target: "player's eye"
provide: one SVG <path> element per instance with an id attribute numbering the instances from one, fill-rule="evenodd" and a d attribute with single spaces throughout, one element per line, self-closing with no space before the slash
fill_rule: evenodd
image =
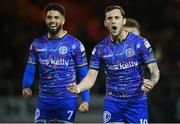
<path id="1" fill-rule="evenodd" d="M 119 16 L 115 16 L 115 19 L 120 19 L 120 17 Z"/>
<path id="2" fill-rule="evenodd" d="M 112 17 L 107 17 L 107 20 L 112 20 Z"/>
<path id="3" fill-rule="evenodd" d="M 53 17 L 51 16 L 47 16 L 47 19 L 51 19 Z"/>
<path id="4" fill-rule="evenodd" d="M 57 19 L 61 18 L 58 16 L 53 17 L 56 19 Z"/>

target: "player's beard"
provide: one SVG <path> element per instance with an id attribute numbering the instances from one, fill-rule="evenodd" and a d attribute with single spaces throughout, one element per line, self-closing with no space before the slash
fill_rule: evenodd
<path id="1" fill-rule="evenodd" d="M 58 32 L 62 29 L 62 25 L 60 25 L 55 29 L 53 29 L 48 26 L 47 27 L 49 33 L 53 36 L 56 36 L 54 35 L 58 34 Z"/>

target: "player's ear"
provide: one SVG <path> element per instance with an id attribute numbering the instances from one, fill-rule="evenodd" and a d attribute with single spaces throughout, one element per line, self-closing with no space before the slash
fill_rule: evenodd
<path id="1" fill-rule="evenodd" d="M 127 24 L 126 23 L 126 18 L 124 18 L 123 21 L 123 25 Z"/>
<path id="2" fill-rule="evenodd" d="M 63 26 L 65 22 L 65 17 L 63 17 L 62 22 Z"/>
<path id="3" fill-rule="evenodd" d="M 105 19 L 104 22 L 104 26 L 107 27 L 107 23 Z"/>

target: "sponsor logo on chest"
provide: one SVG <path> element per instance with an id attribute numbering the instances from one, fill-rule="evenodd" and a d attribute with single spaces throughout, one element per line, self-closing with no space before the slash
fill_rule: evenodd
<path id="1" fill-rule="evenodd" d="M 136 61 L 130 61 L 125 63 L 121 62 L 120 63 L 111 65 L 107 64 L 106 67 L 111 70 L 124 70 L 129 68 L 138 66 L 140 64 Z"/>
<path id="2" fill-rule="evenodd" d="M 39 61 L 41 64 L 50 65 L 50 64 L 53 65 L 59 65 L 68 66 L 69 64 L 69 60 L 61 59 L 54 59 L 52 58 L 48 59 L 44 59 L 40 58 Z"/>

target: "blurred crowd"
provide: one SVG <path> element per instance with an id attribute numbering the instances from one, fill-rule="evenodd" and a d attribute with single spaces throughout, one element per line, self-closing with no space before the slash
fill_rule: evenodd
<path id="1" fill-rule="evenodd" d="M 180 121 L 180 44 L 180 0 L 128 0 L 88 0 L 54 0 L 56 2 L 60 2 L 66 9 L 66 18 L 65 29 L 71 34 L 77 37 L 84 45 L 87 51 L 87 57 L 90 58 L 91 52 L 94 46 L 108 34 L 104 26 L 104 10 L 107 5 L 112 4 L 117 4 L 122 6 L 126 13 L 126 17 L 134 18 L 141 24 L 141 35 L 146 38 L 152 45 L 157 59 L 161 74 L 161 77 L 158 85 L 148 94 L 150 98 L 149 100 L 150 116 L 151 122 L 176 122 Z M 30 43 L 35 38 L 46 33 L 46 28 L 44 22 L 44 13 L 42 12 L 44 8 L 48 3 L 54 1 L 46 0 L 1 0 L 0 9 L 0 16 L 1 14 L 0 25 L 1 29 L 0 32 L 1 36 L 0 55 L 0 96 L 4 96 L 21 95 L 21 82 L 24 68 L 27 60 Z M 95 94 L 103 94 L 105 91 L 105 83 L 104 74 L 101 72 L 98 76 L 97 83 L 90 93 Z"/>

